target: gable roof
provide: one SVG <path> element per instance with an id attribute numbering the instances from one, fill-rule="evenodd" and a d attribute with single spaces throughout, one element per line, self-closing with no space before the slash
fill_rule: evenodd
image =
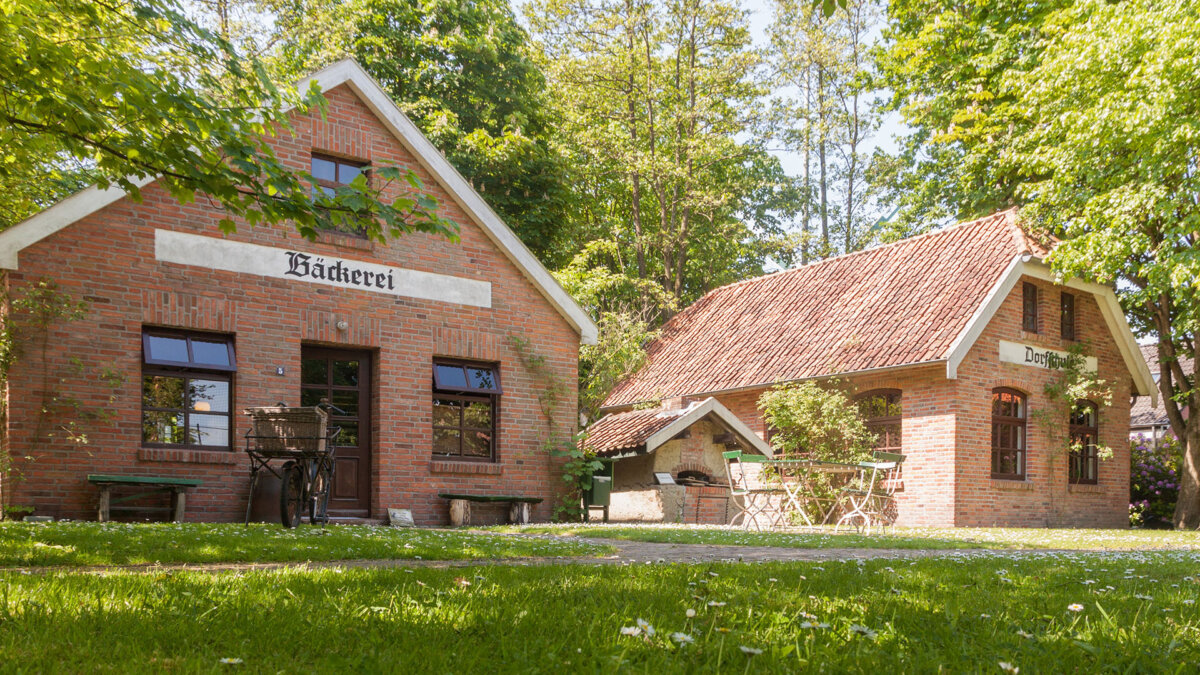
<path id="1" fill-rule="evenodd" d="M 641 370 L 618 385 L 605 402 L 606 408 L 666 397 L 706 395 L 842 373 L 855 373 L 944 362 L 949 378 L 1022 274 L 1053 280 L 1049 267 L 1039 261 L 1051 252 L 1017 225 L 1014 209 L 930 233 L 715 289 L 671 319 L 648 349 L 647 361 Z M 1154 386 L 1111 288 L 1071 280 L 1064 284 L 1095 294 L 1138 388 L 1150 394 Z"/>
<path id="2" fill-rule="evenodd" d="M 583 446 L 600 457 L 612 459 L 650 453 L 702 419 L 709 418 L 738 437 L 745 446 L 766 456 L 772 456 L 770 446 L 744 424 L 740 419 L 713 397 L 697 401 L 685 408 L 675 409 L 656 408 L 630 411 L 610 414 L 598 420 L 588 428 L 588 433 Z"/>
<path id="3" fill-rule="evenodd" d="M 496 246 L 580 335 L 582 343 L 595 344 L 598 332 L 596 325 L 494 211 L 395 104 L 378 83 L 354 59 L 343 59 L 299 81 L 297 87 L 302 91 L 315 81 L 323 93 L 345 84 L 364 102 L 380 121 L 435 179 Z M 0 233 L 0 269 L 18 269 L 18 255 L 20 251 L 127 196 L 126 192 L 116 187 L 101 190 L 94 186 L 69 197 Z M 141 187 L 151 183 L 156 179 L 149 177 L 133 181 Z"/>

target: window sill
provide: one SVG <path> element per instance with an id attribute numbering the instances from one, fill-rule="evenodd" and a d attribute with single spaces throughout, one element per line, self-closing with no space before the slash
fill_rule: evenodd
<path id="1" fill-rule="evenodd" d="M 360 236 L 347 233 L 326 230 L 317 232 L 317 242 L 331 245 L 342 248 L 347 248 L 365 251 L 373 251 L 374 247 L 374 243 L 364 236 Z"/>
<path id="2" fill-rule="evenodd" d="M 434 473 L 488 475 L 502 475 L 502 465 L 489 462 L 470 462 L 447 460 L 431 460 L 429 466 L 429 472 Z"/>
<path id="3" fill-rule="evenodd" d="M 993 489 L 1009 491 L 1018 491 L 1027 492 L 1033 490 L 1033 482 L 1026 480 L 1015 480 L 992 478 L 991 485 Z"/>
<path id="4" fill-rule="evenodd" d="M 1104 490 L 1102 486 L 1097 484 L 1080 484 L 1070 483 L 1068 486 L 1068 493 L 1091 494 L 1103 494 Z"/>
<path id="5" fill-rule="evenodd" d="M 143 447 L 138 449 L 138 460 L 143 461 L 170 462 L 206 464 L 232 465 L 237 463 L 239 454 L 232 451 L 159 448 L 149 448 Z"/>

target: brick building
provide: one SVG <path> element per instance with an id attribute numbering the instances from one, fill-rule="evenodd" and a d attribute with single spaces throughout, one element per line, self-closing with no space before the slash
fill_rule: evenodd
<path id="1" fill-rule="evenodd" d="M 334 418 L 342 430 L 330 509 L 333 516 L 380 519 L 389 507 L 412 509 L 417 524 L 446 523 L 447 505 L 437 492 L 526 495 L 545 498 L 532 516 L 547 519 L 561 481 L 561 463 L 543 448 L 548 434 L 570 435 L 576 415 L 573 397 L 566 397 L 548 422 L 537 398 L 549 377 L 574 385 L 579 343 L 595 341 L 596 327 L 489 207 L 356 63 L 344 60 L 312 76 L 329 100 L 327 115 L 294 113 L 295 134 L 273 139 L 278 157 L 336 185 L 377 164 L 415 169 L 443 215 L 461 226 L 460 242 L 414 233 L 382 244 L 351 234 L 327 232 L 307 242 L 288 224 L 242 228 L 227 237 L 217 227 L 222 213 L 203 200 L 182 206 L 150 180 L 139 204 L 117 189 L 84 191 L 0 234 L 0 263 L 9 297 L 18 298 L 44 279 L 87 306 L 82 320 L 53 322 L 43 336 L 31 335 L 11 372 L 5 438 L 16 469 L 5 483 L 5 502 L 56 517 L 94 518 L 97 498 L 85 475 L 93 473 L 194 478 L 204 483 L 189 495 L 188 519 L 237 520 L 245 510 L 249 481 L 242 437 L 248 427 L 242 408 L 261 405 L 311 405 L 326 397 L 347 413 Z M 536 374 L 524 367 L 514 337 L 546 362 Z M 500 508 L 480 520 L 502 518 Z"/>
<path id="2" fill-rule="evenodd" d="M 1111 288 L 1073 280 L 1058 284 L 1043 260 L 1049 251 L 1019 228 L 1012 210 L 917 237 L 715 289 L 673 318 L 650 348 L 646 366 L 612 391 L 605 410 L 617 412 L 662 399 L 665 408 L 713 396 L 763 438 L 770 436 L 757 406 L 758 397 L 772 384 L 836 376 L 869 413 L 868 422 L 887 449 L 907 454 L 899 503 L 901 525 L 952 526 L 1126 526 L 1129 485 L 1128 437 L 1131 394 L 1154 396 L 1155 386 Z M 1110 404 L 1094 400 L 1085 414 L 1042 423 L 1036 412 L 1050 406 L 1043 388 L 1056 377 L 1056 363 L 1072 343 L 1084 343 L 1090 364 L 1113 390 Z M 1067 455 L 1068 437 L 1083 441 L 1080 456 Z M 1115 454 L 1109 461 L 1096 458 L 1098 446 L 1110 447 Z"/>

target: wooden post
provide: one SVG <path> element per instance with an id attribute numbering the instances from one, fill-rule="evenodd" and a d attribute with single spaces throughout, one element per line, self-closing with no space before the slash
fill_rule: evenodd
<path id="1" fill-rule="evenodd" d="M 100 492 L 99 501 L 98 522 L 108 522 L 110 515 L 110 493 L 111 485 L 104 484 L 99 486 Z"/>
<path id="2" fill-rule="evenodd" d="M 531 504 L 524 502 L 511 502 L 509 512 L 509 519 L 510 523 L 521 524 L 527 524 L 530 522 Z"/>
<path id="3" fill-rule="evenodd" d="M 180 488 L 173 489 L 173 522 L 183 522 L 184 518 L 186 499 L 186 495 L 184 490 Z"/>
<path id="4" fill-rule="evenodd" d="M 470 501 L 463 499 L 450 499 L 450 524 L 454 526 L 470 525 Z"/>

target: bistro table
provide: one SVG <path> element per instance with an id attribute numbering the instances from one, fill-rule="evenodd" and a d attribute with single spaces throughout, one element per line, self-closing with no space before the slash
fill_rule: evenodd
<path id="1" fill-rule="evenodd" d="M 830 476 L 836 482 L 840 480 L 843 486 L 850 482 L 866 468 L 866 464 L 834 462 L 806 459 L 769 459 L 762 465 L 774 468 L 779 475 L 786 494 L 786 504 L 780 504 L 785 508 L 789 505 L 810 527 L 815 525 L 804 507 L 808 502 L 814 505 L 821 524 L 827 524 L 840 500 L 836 498 L 821 497 L 816 494 L 816 475 Z"/>

